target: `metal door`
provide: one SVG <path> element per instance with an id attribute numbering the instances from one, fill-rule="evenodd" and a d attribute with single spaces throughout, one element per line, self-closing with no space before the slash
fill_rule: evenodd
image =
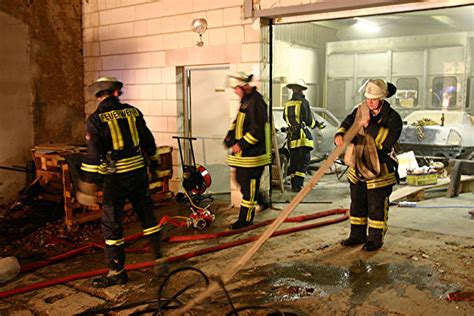
<path id="1" fill-rule="evenodd" d="M 212 183 L 208 193 L 215 193 L 230 192 L 230 169 L 226 163 L 227 152 L 222 144 L 224 138 L 229 128 L 230 123 L 229 100 L 225 87 L 225 79 L 229 72 L 228 66 L 215 66 L 213 67 L 186 68 L 186 100 L 187 108 L 185 121 L 189 124 L 188 129 L 190 136 L 198 138 L 193 144 L 196 162 L 206 167 L 210 173 L 212 178 Z"/>

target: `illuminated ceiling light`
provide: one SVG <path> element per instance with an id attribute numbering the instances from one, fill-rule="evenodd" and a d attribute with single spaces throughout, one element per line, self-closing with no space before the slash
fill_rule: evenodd
<path id="1" fill-rule="evenodd" d="M 359 18 L 354 18 L 356 21 L 354 25 L 354 27 L 358 29 L 359 31 L 367 33 L 376 33 L 380 31 L 380 27 L 376 24 L 373 22 L 369 21 L 365 19 Z"/>

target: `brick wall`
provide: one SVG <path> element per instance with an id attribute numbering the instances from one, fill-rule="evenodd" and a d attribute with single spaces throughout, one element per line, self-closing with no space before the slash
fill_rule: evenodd
<path id="1" fill-rule="evenodd" d="M 0 11 L 16 18 L 28 27 L 28 45 L 27 52 L 30 57 L 30 67 L 26 70 L 31 76 L 31 92 L 25 90 L 24 94 L 31 94 L 31 111 L 33 118 L 33 140 L 36 145 L 48 142 L 78 144 L 84 143 L 84 130 L 83 95 L 80 88 L 83 68 L 82 63 L 83 58 L 81 50 L 81 0 L 44 1 L 33 1 L 1 0 L 0 5 Z M 3 45 L 7 45 L 9 41 L 2 36 Z M 12 78 L 9 74 L 4 73 L 3 78 Z M 22 48 L 17 47 L 19 55 L 23 53 Z"/>
<path id="2" fill-rule="evenodd" d="M 83 74 L 81 32 L 81 0 L 38 1 L 1 0 L 0 5 L 0 88 L 0 165 L 9 166 L 13 165 L 30 167 L 28 162 L 32 160 L 30 148 L 34 145 L 50 142 L 72 144 L 80 144 L 84 142 L 84 100 L 81 88 Z M 18 194 L 31 179 L 24 173 L 0 170 L 0 204 L 6 204 L 17 198 Z"/>
<path id="3" fill-rule="evenodd" d="M 202 65 L 229 64 L 231 72 L 238 71 L 252 72 L 258 77 L 260 66 L 260 26 L 258 20 L 243 19 L 243 0 L 84 0 L 83 6 L 84 70 L 84 82 L 85 86 L 100 76 L 105 75 L 115 76 L 124 82 L 124 94 L 121 99 L 136 106 L 145 114 L 146 120 L 159 145 L 170 145 L 176 148 L 176 141 L 171 137 L 177 134 L 181 119 L 179 107 L 183 107 L 183 92 L 180 83 L 181 77 L 176 67 Z M 200 37 L 191 31 L 191 21 L 195 18 L 207 18 L 208 29 L 203 36 L 204 47 L 195 46 Z M 95 101 L 85 92 L 86 98 L 85 113 L 90 114 L 96 107 Z M 232 119 L 239 100 L 233 98 L 230 102 Z M 177 174 L 177 155 L 175 151 L 175 174 Z M 178 181 L 174 181 L 174 190 L 177 190 Z"/>

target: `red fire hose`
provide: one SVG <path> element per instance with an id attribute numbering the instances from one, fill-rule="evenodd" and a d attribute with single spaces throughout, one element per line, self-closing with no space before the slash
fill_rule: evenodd
<path id="1" fill-rule="evenodd" d="M 301 222 L 333 215 L 344 214 L 343 216 L 325 221 L 283 229 L 274 232 L 271 237 L 278 236 L 337 223 L 348 219 L 348 209 L 335 209 L 318 213 L 293 217 L 286 220 L 286 222 Z M 19 294 L 80 279 L 89 278 L 107 273 L 108 268 L 93 270 L 75 274 L 60 278 L 35 283 L 19 288 L 0 292 L 0 298 L 4 298 Z M 165 262 L 169 263 L 179 261 L 245 244 L 256 240 L 259 236 L 250 237 L 234 241 L 211 247 L 205 248 L 180 255 L 165 258 Z M 263 222 L 243 228 L 243 229 L 232 231 L 226 231 L 214 234 L 208 234 L 171 237 L 167 240 L 174 242 L 178 242 L 186 240 L 199 240 L 227 236 L 240 233 L 270 224 L 273 220 L 268 220 Z M 58 256 L 53 257 L 43 261 L 27 265 L 20 271 L 27 271 L 53 263 L 76 254 L 81 253 L 91 248 L 96 247 L 101 248 L 104 246 L 94 243 L 90 243 L 79 248 Z M 126 265 L 125 268 L 128 271 L 151 267 L 154 265 L 154 261 Z M 138 238 L 143 234 L 139 233 L 125 238 L 126 242 Z"/>
<path id="2" fill-rule="evenodd" d="M 273 218 L 262 222 L 245 227 L 240 229 L 223 231 L 217 233 L 207 234 L 192 235 L 182 236 L 171 236 L 163 239 L 164 241 L 172 243 L 175 242 L 193 241 L 200 240 L 211 239 L 221 237 L 225 237 L 238 234 L 269 225 L 273 222 Z M 283 222 L 297 223 L 316 219 L 332 215 L 345 213 L 348 211 L 345 209 L 336 209 L 322 212 L 304 215 L 288 218 Z"/>
<path id="3" fill-rule="evenodd" d="M 106 246 L 102 243 L 89 242 L 80 247 L 59 255 L 43 260 L 24 265 L 21 267 L 20 272 L 21 273 L 33 270 L 44 267 L 63 260 L 73 256 L 87 252 L 90 249 L 102 249 Z M 186 222 L 180 221 L 168 216 L 163 216 L 160 220 L 158 225 L 162 226 L 168 223 L 178 227 L 186 227 Z M 143 236 L 142 232 L 125 237 L 124 240 L 125 242 L 129 242 L 137 239 Z M 135 249 L 127 248 L 125 252 L 130 253 L 144 252 L 146 249 Z"/>

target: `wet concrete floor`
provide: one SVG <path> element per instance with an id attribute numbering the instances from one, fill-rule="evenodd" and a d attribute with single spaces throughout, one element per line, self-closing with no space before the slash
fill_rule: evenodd
<path id="1" fill-rule="evenodd" d="M 258 305 L 266 306 L 302 315 L 474 315 L 474 306 L 467 302 L 447 302 L 446 294 L 455 290 L 472 291 L 474 254 L 472 238 L 457 235 L 452 222 L 452 215 L 444 218 L 444 225 L 451 228 L 451 234 L 442 234 L 414 229 L 403 228 L 412 222 L 406 219 L 389 228 L 383 248 L 379 252 L 369 253 L 361 251 L 359 247 L 343 247 L 338 243 L 350 232 L 348 222 L 269 239 L 266 243 L 226 287 L 236 306 Z M 153 272 L 150 268 L 131 272 L 129 284 L 102 290 L 90 289 L 90 279 L 80 280 L 63 285 L 44 289 L 13 297 L 0 301 L 0 312 L 17 312 L 21 314 L 68 315 L 94 308 L 101 308 L 122 305 L 156 298 L 159 284 L 150 283 Z M 349 203 L 347 181 L 325 176 L 304 201 L 318 203 L 301 203 L 292 216 L 307 214 L 325 210 L 348 207 Z M 102 254 L 98 253 L 69 260 L 20 277 L 17 281 L 32 282 L 97 268 L 103 266 Z M 218 275 L 227 269 L 248 249 L 246 245 L 172 264 L 172 270 L 184 265 L 199 268 L 209 275 Z M 218 239 L 176 244 L 165 243 L 165 255 L 171 256 L 262 233 L 261 229 L 236 236 Z M 231 310 L 224 291 L 219 291 L 203 306 L 195 311 L 194 315 L 224 315 Z M 228 201 L 213 202 L 216 209 L 217 220 L 206 232 L 222 231 L 237 218 L 238 210 L 226 208 Z M 177 292 L 189 278 L 184 276 L 176 279 L 168 285 L 166 296 Z M 281 211 L 274 209 L 257 213 L 256 222 L 277 217 Z M 143 262 L 149 260 L 149 254 L 127 254 L 127 263 Z M 176 235 L 200 233 L 189 229 L 171 229 L 164 234 Z M 291 200 L 295 193 L 285 193 L 280 196 L 275 192 L 274 201 Z M 430 210 L 414 209 L 419 214 L 416 218 L 421 220 L 431 214 Z M 173 206 L 157 209 L 157 214 L 169 214 Z M 120 312 L 119 315 L 130 315 L 139 308 L 131 308 Z M 276 208 L 284 209 L 288 203 L 275 203 Z M 400 214 L 394 210 L 389 221 L 397 218 Z M 189 295 L 197 293 L 198 288 L 189 290 Z M 17 287 L 13 283 L 5 286 L 9 288 Z M 295 224 L 286 223 L 285 228 Z M 148 306 L 140 306 L 141 311 Z"/>
<path id="2" fill-rule="evenodd" d="M 428 290 L 433 297 L 437 298 L 444 295 L 453 289 L 454 285 L 444 284 L 438 279 L 437 274 L 431 267 L 416 266 L 408 262 L 404 263 L 376 264 L 361 260 L 356 260 L 348 267 L 329 265 L 323 265 L 315 263 L 298 261 L 273 264 L 259 268 L 259 274 L 267 277 L 241 290 L 248 293 L 254 292 L 249 299 L 253 304 L 267 304 L 273 302 L 294 301 L 307 296 L 324 297 L 335 294 L 347 289 L 351 290 L 351 304 L 362 304 L 375 290 L 386 289 L 395 289 L 400 295 L 404 295 L 404 286 L 414 286 L 419 290 Z M 254 278 L 254 271 L 243 271 L 240 281 L 247 281 L 251 283 L 250 279 Z"/>

